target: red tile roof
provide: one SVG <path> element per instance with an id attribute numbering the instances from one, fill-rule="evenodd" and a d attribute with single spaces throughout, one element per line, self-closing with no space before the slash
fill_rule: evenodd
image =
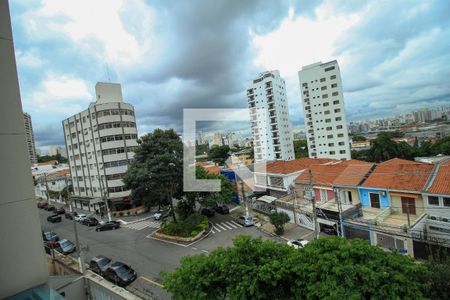
<path id="1" fill-rule="evenodd" d="M 60 170 L 53 173 L 64 175 L 69 175 L 70 173 L 70 169 L 63 169 L 65 170 Z"/>
<path id="2" fill-rule="evenodd" d="M 278 160 L 267 164 L 266 168 L 266 172 L 268 173 L 285 174 L 289 174 L 303 170 L 313 165 L 318 165 L 327 163 L 332 162 L 338 162 L 337 160 L 325 158 L 316 159 L 314 158 L 299 158 L 299 159 L 287 161 Z"/>
<path id="3" fill-rule="evenodd" d="M 431 185 L 428 189 L 427 192 L 431 193 L 442 194 L 450 195 L 450 161 L 446 161 L 439 166 L 437 172 L 433 181 Z"/>
<path id="4" fill-rule="evenodd" d="M 426 182 L 431 174 L 433 168 L 432 164 L 423 163 L 398 159 L 393 159 L 377 165 L 372 173 L 365 181 L 362 186 L 394 189 L 416 191 L 422 191 Z"/>
<path id="5" fill-rule="evenodd" d="M 313 184 L 318 185 L 332 186 L 333 184 L 337 184 L 338 181 L 339 184 L 352 185 L 357 185 L 365 175 L 372 165 L 373 164 L 362 161 L 356 160 L 349 160 L 347 161 L 340 161 L 334 164 L 322 165 L 313 165 L 306 171 L 301 174 L 297 177 L 297 181 L 304 183 L 309 182 L 309 169 L 311 169 Z"/>
<path id="6" fill-rule="evenodd" d="M 57 165 L 59 164 L 57 160 L 53 160 L 51 161 L 38 163 L 38 166 L 51 165 Z"/>

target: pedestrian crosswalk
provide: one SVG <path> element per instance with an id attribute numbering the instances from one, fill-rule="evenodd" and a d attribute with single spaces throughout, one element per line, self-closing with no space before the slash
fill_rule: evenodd
<path id="1" fill-rule="evenodd" d="M 142 221 L 125 225 L 124 225 L 121 227 L 137 230 L 142 230 L 146 228 L 156 228 L 156 229 L 160 228 L 160 223 L 156 221 L 151 221 L 146 220 Z"/>
<path id="2" fill-rule="evenodd" d="M 236 229 L 243 227 L 243 226 L 234 221 L 230 220 L 232 221 L 226 221 L 218 223 L 212 223 L 212 227 L 211 231 L 213 234 L 218 233 L 224 231 Z"/>

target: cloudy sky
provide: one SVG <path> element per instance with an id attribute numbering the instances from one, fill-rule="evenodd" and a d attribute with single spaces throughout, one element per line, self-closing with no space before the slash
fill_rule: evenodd
<path id="1" fill-rule="evenodd" d="M 295 127 L 304 124 L 297 73 L 302 66 L 319 61 L 338 60 L 341 69 L 348 120 L 361 120 L 407 112 L 417 108 L 450 105 L 450 1 L 259 1 L 241 0 L 190 1 L 52 0 L 41 1 L 15 0 L 10 2 L 17 62 L 24 110 L 31 114 L 38 146 L 59 145 L 64 143 L 61 121 L 66 118 L 85 109 L 94 98 L 94 84 L 100 80 L 122 83 L 124 99 L 135 106 L 139 133 L 147 132 L 159 127 L 181 129 L 183 108 L 245 108 L 247 104 L 245 93 L 246 81 L 263 71 L 277 69 L 286 80 L 291 121 Z"/>

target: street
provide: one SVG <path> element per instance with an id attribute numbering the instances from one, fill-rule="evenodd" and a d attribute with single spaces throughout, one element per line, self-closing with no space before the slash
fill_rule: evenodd
<path id="1" fill-rule="evenodd" d="M 127 288 L 131 291 L 136 289 L 156 299 L 170 299 L 170 295 L 161 287 L 162 281 L 160 274 L 161 270 L 170 271 L 175 270 L 179 264 L 182 257 L 200 253 L 208 253 L 220 246 L 224 247 L 231 246 L 233 238 L 237 235 L 242 234 L 274 240 L 272 236 L 265 234 L 255 227 L 244 227 L 234 222 L 231 216 L 217 214 L 209 220 L 213 225 L 213 231 L 205 238 L 189 245 L 183 245 L 170 242 L 157 240 L 148 236 L 159 227 L 158 221 L 149 219 L 131 224 L 123 225 L 120 229 L 100 232 L 95 232 L 95 226 L 89 227 L 77 223 L 78 233 L 85 262 L 89 262 L 92 257 L 101 254 L 106 256 L 115 261 L 121 261 L 131 266 L 138 274 L 138 279 Z M 42 231 L 54 231 L 61 239 L 66 238 L 75 242 L 75 238 L 72 220 L 64 219 L 59 223 L 50 223 L 45 220 L 52 212 L 39 209 Z M 70 255 L 76 256 L 76 252 Z"/>

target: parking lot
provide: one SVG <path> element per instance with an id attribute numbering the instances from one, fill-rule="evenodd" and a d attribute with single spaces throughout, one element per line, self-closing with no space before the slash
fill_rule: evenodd
<path id="1" fill-rule="evenodd" d="M 171 271 L 176 269 L 182 257 L 200 253 L 208 253 L 220 246 L 224 247 L 231 246 L 233 238 L 237 235 L 242 234 L 269 239 L 275 238 L 262 232 L 256 227 L 242 227 L 229 215 L 216 214 L 210 220 L 213 226 L 209 235 L 203 239 L 192 244 L 184 245 L 158 240 L 151 237 L 151 233 L 159 228 L 159 222 L 152 219 L 147 219 L 123 225 L 119 229 L 99 232 L 95 232 L 95 226 L 89 227 L 76 223 L 84 261 L 89 262 L 92 257 L 99 255 L 104 255 L 115 261 L 121 261 L 131 266 L 138 274 L 138 279 L 131 284 L 129 290 L 137 289 L 149 295 L 159 299 L 170 299 L 169 295 L 161 288 L 162 279 L 160 275 L 161 270 Z M 45 219 L 54 213 L 39 209 L 42 231 L 53 231 L 58 234 L 60 238 L 65 238 L 75 242 L 73 221 L 66 219 L 62 214 L 62 223 L 50 223 Z M 72 257 L 77 255 L 73 252 Z"/>

